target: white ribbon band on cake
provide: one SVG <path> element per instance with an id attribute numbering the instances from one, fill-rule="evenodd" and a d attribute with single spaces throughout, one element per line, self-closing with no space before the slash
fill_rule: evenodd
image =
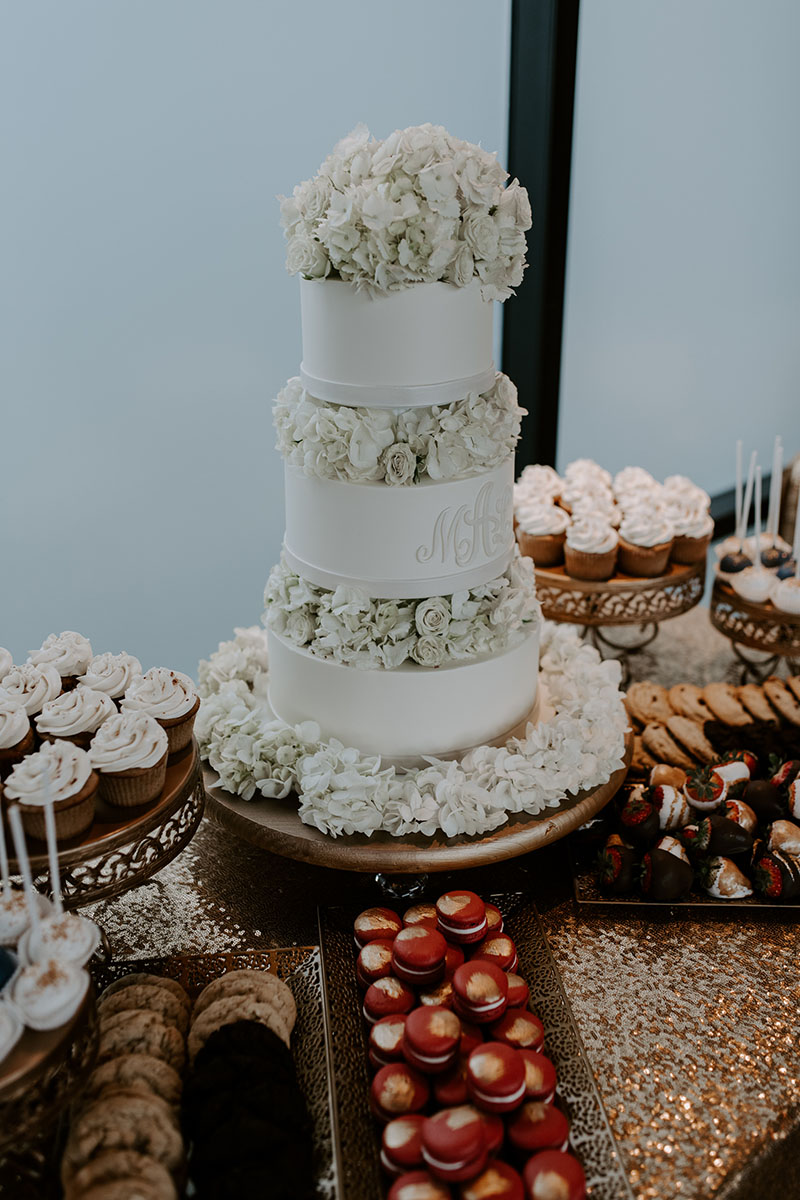
<path id="1" fill-rule="evenodd" d="M 479 280 L 462 289 L 443 283 L 422 283 L 387 295 L 372 295 L 340 280 L 300 280 L 303 352 L 300 376 L 306 390 L 317 399 L 353 406 L 404 408 L 451 404 L 471 392 L 481 393 L 490 389 L 496 376 L 492 358 L 493 324 L 492 303 L 482 300 Z"/>
<path id="2" fill-rule="evenodd" d="M 451 755 L 456 751 L 492 742 L 515 728 L 532 713 L 536 697 L 538 673 L 539 626 L 536 622 L 532 629 L 519 631 L 509 649 L 499 655 L 427 668 L 408 663 L 394 670 L 362 670 L 319 658 L 269 632 L 269 705 L 276 716 L 290 726 L 311 719 L 319 724 L 324 738 L 336 737 L 346 746 L 358 746 L 363 753 L 378 753 L 391 759 L 409 758 L 418 764 L 421 756 Z"/>
<path id="3" fill-rule="evenodd" d="M 352 584 L 379 598 L 405 599 L 442 595 L 477 587 L 498 577 L 507 569 L 513 554 L 513 456 L 500 466 L 469 478 L 439 483 L 428 479 L 407 487 L 391 487 L 384 483 L 356 484 L 307 476 L 299 467 L 285 467 L 286 527 L 284 551 L 291 567 L 310 582 L 331 590 L 342 584 Z"/>

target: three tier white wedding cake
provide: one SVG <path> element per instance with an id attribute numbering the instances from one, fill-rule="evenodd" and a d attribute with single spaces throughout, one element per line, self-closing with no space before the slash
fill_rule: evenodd
<path id="1" fill-rule="evenodd" d="M 604 713 L 578 711 L 574 679 L 559 706 L 559 683 L 549 687 L 550 718 L 536 722 L 541 621 L 531 560 L 519 556 L 513 530 L 514 451 L 522 416 L 514 386 L 492 364 L 493 300 L 506 298 L 521 280 L 530 212 L 525 192 L 486 151 L 423 125 L 375 141 L 362 127 L 338 145 L 314 177 L 281 202 L 290 271 L 299 273 L 303 353 L 299 376 L 290 380 L 274 404 L 278 446 L 285 458 L 286 532 L 281 559 L 271 572 L 265 593 L 268 652 L 258 631 L 243 631 L 199 670 L 206 696 L 198 724 L 202 749 L 226 786 L 248 797 L 299 795 L 301 817 L 328 832 L 483 832 L 506 821 L 509 812 L 537 812 L 570 791 L 604 781 L 621 759 L 624 714 L 609 731 L 616 669 L 583 652 L 573 636 L 560 640 L 551 668 L 580 660 L 581 685 L 607 701 Z"/>

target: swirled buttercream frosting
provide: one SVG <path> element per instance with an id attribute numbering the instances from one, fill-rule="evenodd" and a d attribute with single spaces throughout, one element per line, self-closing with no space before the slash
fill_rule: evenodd
<path id="1" fill-rule="evenodd" d="M 134 679 L 129 686 L 121 703 L 122 709 L 143 711 L 158 719 L 167 720 L 177 718 L 188 713 L 196 703 L 197 697 L 193 681 L 182 673 L 162 667 L 149 669 L 143 676 Z"/>
<path id="2" fill-rule="evenodd" d="M 646 470 L 637 466 L 628 466 L 617 473 L 613 480 L 613 489 L 615 494 L 634 491 L 645 491 L 658 486 L 655 478 Z"/>
<path id="3" fill-rule="evenodd" d="M 53 1028 L 67 1021 L 77 1010 L 88 988 L 88 976 L 84 970 L 72 963 L 50 958 L 42 962 L 37 962 L 23 968 L 17 977 L 12 989 L 12 1002 L 24 1020 L 34 1028 L 43 1029 Z"/>
<path id="4" fill-rule="evenodd" d="M 123 696 L 133 679 L 142 675 L 141 663 L 136 657 L 124 652 L 117 654 L 106 652 L 93 656 L 89 663 L 85 673 L 78 681 L 91 689 L 108 694 L 113 700 Z"/>
<path id="5" fill-rule="evenodd" d="M 155 718 L 142 711 L 130 710 L 108 718 L 100 728 L 92 741 L 89 752 L 92 766 L 101 773 L 151 767 L 157 764 L 168 750 L 168 740 L 166 734 Z"/>
<path id="6" fill-rule="evenodd" d="M 619 532 L 620 537 L 632 545 L 649 548 L 669 542 L 674 538 L 674 529 L 668 518 L 657 511 L 643 508 L 638 508 L 625 513 Z"/>
<path id="7" fill-rule="evenodd" d="M 13 665 L 13 659 L 11 654 L 5 647 L 0 647 L 0 683 L 4 679 L 5 675 L 10 671 Z"/>
<path id="8" fill-rule="evenodd" d="M 40 712 L 45 703 L 58 696 L 62 689 L 61 676 L 56 668 L 50 665 L 36 666 L 30 662 L 13 668 L 5 676 L 0 687 L 0 700 L 18 701 L 22 703 L 30 717 Z"/>
<path id="9" fill-rule="evenodd" d="M 672 507 L 667 511 L 667 516 L 673 527 L 675 536 L 699 539 L 711 535 L 714 528 L 714 522 L 706 508 L 697 506 L 690 508 Z"/>
<path id="10" fill-rule="evenodd" d="M 117 711 L 112 699 L 103 693 L 80 684 L 72 690 L 61 695 L 45 704 L 41 713 L 35 718 L 38 733 L 61 737 L 70 737 L 82 733 L 94 733 L 100 725 Z"/>
<path id="11" fill-rule="evenodd" d="M 611 474 L 595 461 L 588 458 L 582 458 L 571 461 L 567 466 L 564 473 L 566 479 L 570 481 L 576 481 L 580 480 L 587 481 L 606 487 L 610 487 L 612 482 Z"/>
<path id="12" fill-rule="evenodd" d="M 5 700 L 0 700 L 0 749 L 9 749 L 19 744 L 26 736 L 30 728 L 30 720 L 23 704 L 19 701 Z"/>
<path id="13" fill-rule="evenodd" d="M 570 548 L 584 553 L 597 554 L 607 553 L 617 545 L 618 539 L 617 533 L 607 522 L 600 519 L 585 519 L 571 523 L 567 531 L 566 541 Z"/>
<path id="14" fill-rule="evenodd" d="M 558 535 L 566 531 L 570 521 L 569 516 L 565 510 L 552 503 L 529 501 L 520 506 L 516 514 L 519 527 L 525 532 L 534 536 Z"/>
<path id="15" fill-rule="evenodd" d="M 560 494 L 562 481 L 557 472 L 551 466 L 538 464 L 531 464 L 524 468 L 515 487 L 515 499 L 529 497 L 547 497 L 552 499 Z"/>
<path id="16" fill-rule="evenodd" d="M 664 480 L 663 489 L 669 503 L 676 502 L 686 507 L 696 507 L 708 509 L 711 503 L 710 497 L 707 492 L 702 489 L 686 476 L 680 475 L 671 475 Z"/>
<path id="17" fill-rule="evenodd" d="M 5 794 L 7 798 L 29 805 L 44 805 L 47 799 L 46 784 L 49 778 L 49 792 L 55 802 L 66 799 L 79 793 L 89 780 L 92 769 L 88 753 L 68 741 L 59 740 L 51 743 L 45 743 L 38 752 L 27 756 L 13 768 L 6 781 Z"/>
<path id="18" fill-rule="evenodd" d="M 82 674 L 86 669 L 92 657 L 92 649 L 88 640 L 76 631 L 65 631 L 59 634 L 50 634 L 45 640 L 39 650 L 30 653 L 29 661 L 35 665 L 53 665 L 62 677 Z"/>

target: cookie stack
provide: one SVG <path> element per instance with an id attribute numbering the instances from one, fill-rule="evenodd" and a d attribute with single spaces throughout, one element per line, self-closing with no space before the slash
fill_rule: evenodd
<path id="1" fill-rule="evenodd" d="M 189 1173 L 197 1196 L 215 1200 L 247 1196 L 269 1196 L 274 1200 L 300 1200 L 313 1194 L 310 1120 L 296 1077 L 289 1041 L 296 1019 L 296 1004 L 288 986 L 272 974 L 254 970 L 232 971 L 209 984 L 198 997 L 192 1015 L 187 1046 L 192 1067 L 184 1093 L 184 1127 L 190 1147 Z"/>
<path id="2" fill-rule="evenodd" d="M 99 1043 L 97 1063 L 74 1107 L 61 1169 L 65 1200 L 128 1200 L 134 1195 L 144 1200 L 177 1200 L 183 1183 L 185 1155 L 180 1123 L 180 1108 L 190 1006 L 186 991 L 174 980 L 146 974 L 131 974 L 111 984 L 98 1001 Z"/>

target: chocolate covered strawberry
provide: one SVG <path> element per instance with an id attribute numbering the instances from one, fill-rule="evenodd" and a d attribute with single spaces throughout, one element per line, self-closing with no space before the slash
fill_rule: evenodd
<path id="1" fill-rule="evenodd" d="M 785 806 L 782 796 L 781 791 L 766 780 L 752 780 L 746 785 L 742 799 L 752 809 L 759 821 L 770 822 L 785 815 Z"/>
<path id="2" fill-rule="evenodd" d="M 758 767 L 758 759 L 755 753 L 749 750 L 743 749 L 738 749 L 719 761 L 725 763 L 737 761 L 743 762 L 747 767 L 751 778 L 756 775 Z"/>
<path id="3" fill-rule="evenodd" d="M 770 761 L 770 772 L 768 780 L 772 786 L 779 788 L 786 788 L 800 775 L 800 760 L 793 759 L 779 762 L 774 755 Z"/>
<path id="4" fill-rule="evenodd" d="M 726 797 L 728 784 L 712 767 L 704 767 L 698 769 L 690 774 L 683 789 L 685 798 L 692 807 L 700 811 L 710 811 L 716 809 Z"/>
<path id="5" fill-rule="evenodd" d="M 790 901 L 800 899 L 800 863 L 794 858 L 780 851 L 765 854 L 754 864 L 753 877 L 756 889 L 768 899 Z"/>
<path id="6" fill-rule="evenodd" d="M 700 824 L 708 822 L 710 828 L 707 849 L 710 854 L 732 857 L 750 852 L 753 840 L 751 834 L 742 826 L 718 813 L 710 813 Z"/>
<path id="7" fill-rule="evenodd" d="M 635 853 L 617 834 L 611 834 L 598 858 L 598 885 L 604 890 L 617 894 L 625 893 L 632 889 L 636 859 Z"/>
<path id="8" fill-rule="evenodd" d="M 659 818 L 656 809 L 642 793 L 632 792 L 623 806 L 619 814 L 619 825 L 624 836 L 639 844 L 648 843 L 657 835 L 659 828 Z"/>
<path id="9" fill-rule="evenodd" d="M 676 856 L 680 859 L 688 864 L 690 861 L 685 848 L 682 844 L 676 837 L 669 835 L 665 835 L 659 839 L 654 848 L 667 852 Z"/>
<path id="10" fill-rule="evenodd" d="M 643 895 L 648 899 L 663 902 L 670 902 L 684 898 L 690 890 L 693 880 L 693 872 L 689 863 L 663 849 L 654 848 L 643 855 L 640 880 L 640 884 Z"/>
<path id="11" fill-rule="evenodd" d="M 700 869 L 700 877 L 703 888 L 713 897 L 723 899 L 742 899 L 752 894 L 752 889 L 748 880 L 738 867 L 729 858 L 719 857 L 707 859 Z"/>
<path id="12" fill-rule="evenodd" d="M 687 777 L 686 772 L 682 768 L 672 766 L 665 764 L 657 764 L 651 768 L 649 779 L 649 783 L 651 787 L 662 785 L 670 786 L 678 789 L 682 789 Z"/>
<path id="13" fill-rule="evenodd" d="M 720 807 L 718 811 L 721 815 L 737 823 L 747 830 L 749 834 L 754 835 L 757 827 L 757 820 L 756 815 L 751 808 L 740 799 L 736 800 L 726 799 Z"/>
<path id="14" fill-rule="evenodd" d="M 675 787 L 668 785 L 656 785 L 648 789 L 646 797 L 657 810 L 660 829 L 665 830 L 677 829 L 689 822 L 692 818 L 692 811 L 683 793 Z"/>
<path id="15" fill-rule="evenodd" d="M 710 824 L 702 821 L 684 826 L 680 831 L 679 838 L 693 860 L 699 858 L 707 854 L 711 831 Z"/>
<path id="16" fill-rule="evenodd" d="M 790 817 L 800 821 L 800 779 L 796 779 L 789 785 L 787 795 L 787 801 L 788 813 Z"/>
<path id="17" fill-rule="evenodd" d="M 714 765 L 713 770 L 727 783 L 726 796 L 733 798 L 740 796 L 751 777 L 750 768 L 742 758 L 735 756 L 731 756 Z"/>
<path id="18" fill-rule="evenodd" d="M 770 851 L 780 851 L 795 858 L 800 857 L 800 826 L 789 820 L 777 820 L 768 828 L 768 847 Z"/>

